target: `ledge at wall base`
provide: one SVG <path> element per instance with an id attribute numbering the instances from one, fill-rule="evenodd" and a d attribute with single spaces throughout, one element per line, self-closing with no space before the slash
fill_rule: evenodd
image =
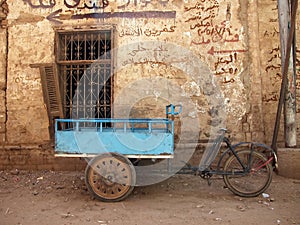
<path id="1" fill-rule="evenodd" d="M 299 179 L 300 181 L 300 148 L 279 148 L 277 152 L 278 158 L 278 172 L 280 176 L 296 179 Z"/>

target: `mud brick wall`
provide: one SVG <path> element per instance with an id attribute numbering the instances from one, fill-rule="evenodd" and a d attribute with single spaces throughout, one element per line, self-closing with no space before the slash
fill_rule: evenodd
<path id="1" fill-rule="evenodd" d="M 280 96 L 278 90 L 280 90 L 281 84 L 281 58 L 278 22 L 277 5 L 275 2 L 268 5 L 267 1 L 258 1 L 258 22 L 260 25 L 258 29 L 259 48 L 261 49 L 258 59 L 260 63 L 259 63 L 262 88 L 262 109 L 264 117 L 263 122 L 265 129 L 265 133 L 267 140 L 271 140 L 273 132 L 274 126 L 272 127 L 277 110 L 278 101 Z M 300 46 L 299 38 L 296 38 L 296 104 L 297 130 L 297 142 L 299 146 L 300 134 L 299 136 L 300 129 L 299 114 L 300 116 L 299 104 L 300 88 L 299 81 L 300 83 L 299 62 L 299 44 Z M 299 36 L 299 7 L 297 11 L 298 12 L 296 20 L 296 36 Z M 281 128 L 279 136 L 279 141 L 284 142 L 283 128 L 282 130 Z M 281 127 L 283 127 L 283 114 L 282 116 Z"/>
<path id="2" fill-rule="evenodd" d="M 165 104 L 187 102 L 184 106 L 184 111 L 176 128 L 176 135 L 187 134 L 183 137 L 196 140 L 209 138 L 219 126 L 226 126 L 233 141 L 253 141 L 271 143 L 281 80 L 278 19 L 276 1 L 211 0 L 199 1 L 181 1 L 177 0 L 157 1 L 93 1 L 1 0 L 0 5 L 0 155 L 3 168 L 16 164 L 25 166 L 31 165 L 35 168 L 47 167 L 55 164 L 53 148 L 45 149 L 38 147 L 50 141 L 47 107 L 44 101 L 39 68 L 31 68 L 31 64 L 55 63 L 57 54 L 55 36 L 56 30 L 65 31 L 96 30 L 108 27 L 113 29 L 113 43 L 118 52 L 114 59 L 115 66 L 114 77 L 114 116 L 145 117 L 143 118 L 164 117 Z M 299 39 L 297 39 L 297 121 L 300 117 L 299 104 L 300 93 Z M 281 128 L 278 144 L 284 145 L 284 136 Z M 299 20 L 297 20 L 296 36 L 299 36 Z M 300 122 L 298 124 L 298 143 L 300 143 Z M 32 164 L 31 155 L 36 163 Z"/>
<path id="3" fill-rule="evenodd" d="M 85 159 L 77 158 L 66 158 L 54 157 L 54 152 L 51 148 L 47 148 L 39 146 L 21 145 L 16 146 L 7 146 L 0 151 L 0 170 L 14 169 L 23 170 L 68 170 L 73 171 L 77 170 L 82 172 L 86 166 L 87 162 Z"/>
<path id="4" fill-rule="evenodd" d="M 4 143 L 5 141 L 6 129 L 6 118 L 7 120 L 6 113 L 6 78 L 7 58 L 7 37 L 8 33 L 6 28 L 7 22 L 6 18 L 8 13 L 8 5 L 3 1 L 1 1 L 0 8 L 0 61 L 0 143 Z"/>

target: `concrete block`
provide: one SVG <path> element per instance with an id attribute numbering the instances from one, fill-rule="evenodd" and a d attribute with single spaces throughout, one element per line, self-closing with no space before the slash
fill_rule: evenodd
<path id="1" fill-rule="evenodd" d="M 300 179 L 300 163 L 299 165 L 300 159 L 300 148 L 281 148 L 279 149 L 278 150 L 278 167 L 279 175 L 286 177 L 297 179 Z"/>

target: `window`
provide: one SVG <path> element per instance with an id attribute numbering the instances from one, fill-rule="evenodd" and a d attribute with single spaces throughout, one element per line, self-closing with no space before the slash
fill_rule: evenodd
<path id="1" fill-rule="evenodd" d="M 112 54 L 110 50 L 112 49 L 112 30 L 88 30 L 86 31 L 58 31 L 56 37 L 56 57 L 58 68 L 58 75 L 64 115 L 65 118 L 110 118 L 112 114 L 111 106 L 113 93 L 112 60 Z"/>

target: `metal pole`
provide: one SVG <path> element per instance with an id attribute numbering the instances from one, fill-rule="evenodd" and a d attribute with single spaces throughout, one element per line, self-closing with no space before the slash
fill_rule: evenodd
<path id="1" fill-rule="evenodd" d="M 289 61 L 289 65 L 287 75 L 287 86 L 285 94 L 284 109 L 284 126 L 285 142 L 285 146 L 288 147 L 296 147 L 297 133 L 296 128 L 297 130 L 296 121 L 296 74 L 294 68 L 295 68 L 294 59 L 293 48 L 294 50 L 294 43 L 295 33 L 294 31 L 293 39 L 290 51 L 291 51 Z M 289 29 L 290 19 L 290 11 L 293 11 L 292 6 L 290 2 L 289 6 L 291 7 L 289 11 L 288 17 L 289 19 L 287 24 L 286 25 L 287 29 Z"/>
<path id="2" fill-rule="evenodd" d="M 292 3 L 292 8 L 291 6 L 292 11 L 290 27 L 287 40 L 285 45 L 281 41 L 281 47 L 286 46 L 286 47 L 283 53 L 285 53 L 282 57 L 284 60 L 282 72 L 282 81 L 281 85 L 280 96 L 278 104 L 277 113 L 276 117 L 274 130 L 273 134 L 272 147 L 276 152 L 277 150 L 277 144 L 276 146 L 278 134 L 282 109 L 285 98 L 286 88 L 287 90 L 288 67 L 289 69 L 290 55 L 291 49 L 294 37 L 295 25 L 296 15 L 298 4 L 298 0 L 293 0 Z M 285 25 L 281 23 L 288 23 L 286 20 L 282 21 L 280 18 L 282 13 L 286 12 L 282 12 L 282 8 L 286 9 L 287 5 L 289 8 L 288 1 L 288 0 L 284 1 L 282 0 L 278 0 L 278 7 L 280 31 L 280 36 L 281 40 L 286 38 L 286 35 L 284 38 L 284 32 L 281 28 Z"/>

